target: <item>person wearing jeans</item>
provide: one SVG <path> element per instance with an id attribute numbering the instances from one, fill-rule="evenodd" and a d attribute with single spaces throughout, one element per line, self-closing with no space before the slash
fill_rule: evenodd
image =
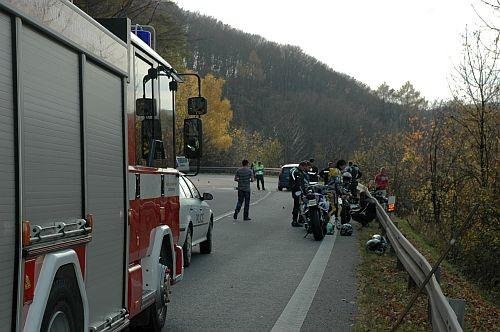
<path id="1" fill-rule="evenodd" d="M 238 194 L 238 199 L 233 217 L 234 220 L 236 220 L 243 204 L 244 204 L 244 220 L 252 220 L 249 216 L 250 192 L 250 182 L 254 181 L 254 176 L 252 171 L 249 167 L 249 163 L 246 159 L 242 161 L 242 167 L 237 170 L 235 176 L 234 180 L 238 182 L 238 188 L 237 186 Z"/>

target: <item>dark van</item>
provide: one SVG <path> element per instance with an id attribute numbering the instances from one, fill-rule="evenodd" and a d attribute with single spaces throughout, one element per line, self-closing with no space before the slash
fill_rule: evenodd
<path id="1" fill-rule="evenodd" d="M 292 168 L 297 167 L 298 167 L 298 164 L 287 164 L 283 166 L 282 165 L 281 170 L 279 176 L 278 186 L 278 190 L 282 192 L 283 188 L 289 189 L 289 175 Z"/>

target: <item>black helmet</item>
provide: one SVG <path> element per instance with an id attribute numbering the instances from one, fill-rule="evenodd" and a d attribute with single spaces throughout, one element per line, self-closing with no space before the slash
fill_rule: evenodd
<path id="1" fill-rule="evenodd" d="M 350 182 L 352 179 L 352 174 L 349 172 L 344 172 L 342 175 L 343 180 L 346 182 Z"/>
<path id="2" fill-rule="evenodd" d="M 384 237 L 380 235 L 376 234 L 374 235 L 373 235 L 371 239 L 366 242 L 366 250 L 369 251 L 373 252 L 380 255 L 384 253 L 388 244 Z"/>
<path id="3" fill-rule="evenodd" d="M 353 232 L 353 228 L 351 224 L 347 223 L 345 224 L 343 224 L 340 229 L 340 235 L 345 236 L 351 236 Z"/>

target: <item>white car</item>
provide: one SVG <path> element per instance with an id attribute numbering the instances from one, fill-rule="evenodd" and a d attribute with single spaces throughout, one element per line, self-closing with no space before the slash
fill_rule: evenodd
<path id="1" fill-rule="evenodd" d="M 206 254 L 210 254 L 212 250 L 213 213 L 206 201 L 214 199 L 211 193 L 206 193 L 201 196 L 195 185 L 186 177 L 181 175 L 179 179 L 180 215 L 180 231 L 179 244 L 183 249 L 185 267 L 189 266 L 191 262 L 192 246 L 200 244 L 200 253 Z"/>

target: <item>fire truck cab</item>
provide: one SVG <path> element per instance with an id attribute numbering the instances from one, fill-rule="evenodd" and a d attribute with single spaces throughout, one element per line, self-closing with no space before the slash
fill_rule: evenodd
<path id="1" fill-rule="evenodd" d="M 0 0 L 0 171 L 0 331 L 116 331 L 130 325 L 144 325 L 159 331 L 165 322 L 167 305 L 170 301 L 170 286 L 181 280 L 183 275 L 182 248 L 177 245 L 179 236 L 179 172 L 175 168 L 175 95 L 182 76 L 148 45 L 133 33 L 129 19 L 105 20 L 97 22 L 66 0 Z M 197 117 L 184 120 L 184 146 L 191 159 L 201 156 L 201 120 Z M 197 115 L 206 113 L 206 101 L 200 96 L 189 101 L 190 106 L 199 106 Z"/>

